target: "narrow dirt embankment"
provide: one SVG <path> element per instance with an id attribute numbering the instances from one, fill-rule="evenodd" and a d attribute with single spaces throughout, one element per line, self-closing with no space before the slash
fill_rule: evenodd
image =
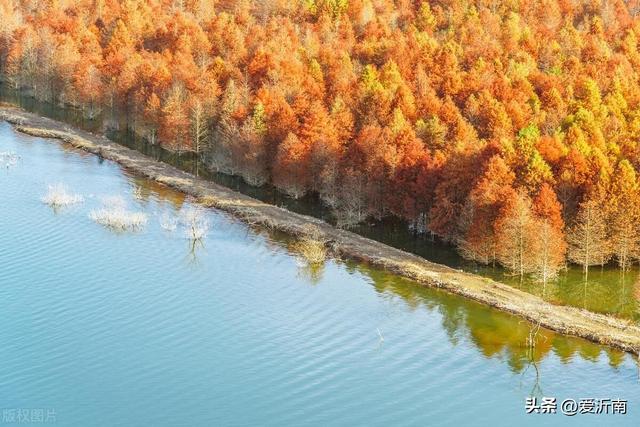
<path id="1" fill-rule="evenodd" d="M 331 252 L 336 256 L 364 262 L 414 280 L 423 285 L 440 288 L 519 316 L 549 329 L 562 333 L 576 336 L 638 354 L 640 350 L 640 327 L 632 322 L 572 307 L 551 305 L 540 298 L 495 281 L 430 262 L 420 257 L 332 226 L 318 219 L 288 211 L 282 208 L 264 203 L 212 182 L 200 179 L 167 164 L 159 162 L 136 151 L 113 142 L 102 136 L 71 128 L 66 124 L 38 116 L 12 106 L 0 106 L 0 118 L 13 124 L 18 131 L 39 137 L 59 139 L 74 146 L 116 162 L 136 173 L 197 198 L 204 204 L 226 211 L 249 223 L 268 227 L 298 236 L 305 232 L 305 225 L 314 224 L 321 230 L 328 242 Z"/>

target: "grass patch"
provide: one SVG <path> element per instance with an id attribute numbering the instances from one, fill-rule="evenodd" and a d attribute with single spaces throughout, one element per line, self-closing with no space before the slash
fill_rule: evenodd
<path id="1" fill-rule="evenodd" d="M 308 224 L 303 227 L 303 233 L 296 243 L 294 244 L 295 248 L 310 265 L 315 265 L 323 264 L 327 257 L 326 241 L 318 227 L 314 225 Z"/>

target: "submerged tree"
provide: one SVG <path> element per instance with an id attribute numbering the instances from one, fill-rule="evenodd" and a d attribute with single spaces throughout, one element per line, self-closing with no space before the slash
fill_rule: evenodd
<path id="1" fill-rule="evenodd" d="M 187 208 L 180 213 L 179 220 L 184 229 L 185 236 L 192 241 L 201 241 L 207 234 L 210 228 L 210 224 L 205 212 L 202 208 Z"/>

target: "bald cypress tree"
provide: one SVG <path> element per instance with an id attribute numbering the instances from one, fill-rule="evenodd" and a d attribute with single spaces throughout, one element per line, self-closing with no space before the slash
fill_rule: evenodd
<path id="1" fill-rule="evenodd" d="M 564 232 L 564 222 L 561 215 L 562 207 L 554 191 L 546 182 L 542 186 L 533 203 L 533 209 L 535 216 L 535 226 L 538 238 L 532 248 L 534 259 L 534 272 L 539 279 L 545 284 L 551 279 L 557 276 L 559 270 L 564 266 L 567 247 Z"/>
<path id="2" fill-rule="evenodd" d="M 496 224 L 497 246 L 497 258 L 502 265 L 521 277 L 535 271 L 535 247 L 538 241 L 531 201 L 526 194 L 520 192 L 515 194 L 514 198 L 508 202 Z"/>
<path id="3" fill-rule="evenodd" d="M 609 190 L 609 199 L 607 205 L 610 211 L 609 221 L 610 227 L 610 240 L 613 252 L 620 268 L 624 271 L 629 269 L 634 259 L 637 259 L 640 254 L 640 241 L 638 233 L 640 218 L 640 201 L 638 184 L 635 170 L 628 160 L 622 160 L 618 165 Z"/>
<path id="4" fill-rule="evenodd" d="M 580 204 L 575 224 L 568 230 L 567 239 L 569 245 L 568 252 L 568 257 L 570 261 L 582 266 L 585 276 L 588 277 L 589 267 L 596 265 L 605 265 L 611 258 L 611 246 L 607 236 L 607 226 L 606 217 L 604 211 L 596 200 L 588 200 Z"/>

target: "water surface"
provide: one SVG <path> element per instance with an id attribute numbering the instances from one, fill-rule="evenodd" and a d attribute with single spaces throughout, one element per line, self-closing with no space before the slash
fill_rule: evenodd
<path id="1" fill-rule="evenodd" d="M 332 260 L 314 269 L 301 262 L 285 236 L 251 228 L 220 212 L 206 211 L 213 228 L 201 245 L 193 246 L 181 233 L 162 230 L 159 219 L 192 205 L 183 195 L 125 172 L 117 165 L 53 141 L 16 134 L 7 123 L 0 123 L 0 151 L 13 151 L 21 157 L 16 167 L 0 170 L 0 300 L 4 306 L 0 328 L 0 408 L 53 408 L 58 426 L 206 426 L 293 425 L 297 426 L 480 425 L 637 425 L 640 421 L 640 387 L 638 365 L 632 356 L 580 340 L 541 330 L 532 349 L 527 343 L 532 326 L 522 320 L 469 301 L 358 264 Z M 524 400 L 530 395 L 562 398 L 628 398 L 628 416 L 524 415 Z M 148 226 L 138 233 L 115 233 L 91 221 L 88 213 L 100 205 L 101 196 L 123 195 L 131 209 L 149 214 Z M 61 182 L 85 197 L 85 203 L 55 211 L 40 201 L 49 183 Z"/>

